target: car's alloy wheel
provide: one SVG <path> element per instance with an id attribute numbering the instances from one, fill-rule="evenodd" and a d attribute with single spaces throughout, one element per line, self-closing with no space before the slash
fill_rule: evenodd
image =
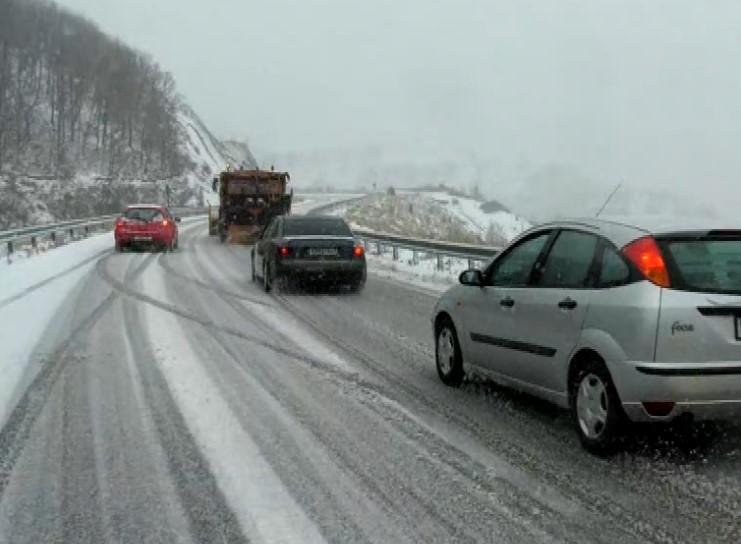
<path id="1" fill-rule="evenodd" d="M 462 357 L 456 332 L 453 323 L 448 319 L 443 322 L 439 327 L 436 340 L 436 364 L 439 376 L 442 382 L 451 386 L 457 386 L 462 383 L 464 376 L 462 364 Z"/>
<path id="2" fill-rule="evenodd" d="M 606 427 L 609 404 L 606 388 L 604 384 L 599 377 L 591 373 L 584 376 L 581 380 L 576 395 L 576 407 L 578 422 L 581 430 L 588 439 L 598 439 Z"/>
<path id="3" fill-rule="evenodd" d="M 612 452 L 622 434 L 624 423 L 622 408 L 617 392 L 612 382 L 609 372 L 604 364 L 593 360 L 581 366 L 571 385 L 571 397 L 572 413 L 582 445 L 589 451 L 598 455 L 606 455 Z"/>

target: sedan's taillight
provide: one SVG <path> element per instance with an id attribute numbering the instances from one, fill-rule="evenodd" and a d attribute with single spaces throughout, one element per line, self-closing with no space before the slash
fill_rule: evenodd
<path id="1" fill-rule="evenodd" d="M 119 219 L 116 223 L 115 227 L 117 230 L 121 230 L 124 226 L 124 221 L 121 219 Z"/>
<path id="2" fill-rule="evenodd" d="M 285 257 L 289 256 L 290 252 L 290 251 L 289 247 L 285 246 L 280 246 L 278 249 L 278 253 L 281 257 Z"/>
<path id="3" fill-rule="evenodd" d="M 622 251 L 624 256 L 634 264 L 644 277 L 656 285 L 667 288 L 671 286 L 669 275 L 667 268 L 659 247 L 655 240 L 652 236 L 646 236 L 635 241 L 624 247 Z"/>
<path id="4" fill-rule="evenodd" d="M 362 257 L 364 254 L 364 250 L 363 246 L 357 246 L 354 248 L 353 255 L 355 258 Z"/>
<path id="5" fill-rule="evenodd" d="M 169 221 L 165 219 L 165 220 L 162 221 L 162 227 L 167 227 L 169 223 Z"/>

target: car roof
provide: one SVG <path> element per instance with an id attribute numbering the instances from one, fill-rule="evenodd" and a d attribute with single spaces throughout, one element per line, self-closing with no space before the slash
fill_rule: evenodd
<path id="1" fill-rule="evenodd" d="M 633 215 L 629 216 L 606 216 L 598 218 L 576 218 L 556 220 L 541 224 L 530 231 L 539 230 L 546 228 L 571 228 L 581 230 L 591 231 L 606 238 L 620 248 L 638 238 L 648 235 L 661 235 L 706 232 L 716 230 L 736 230 L 741 231 L 741 224 L 737 221 L 697 216 L 686 217 L 653 215 L 649 216 Z"/>
<path id="2" fill-rule="evenodd" d="M 165 208 L 165 206 L 156 204 L 130 204 L 132 205 L 128 205 L 126 209 L 157 209 L 161 209 Z"/>
<path id="3" fill-rule="evenodd" d="M 344 221 L 343 217 L 328 215 L 293 215 L 289 216 L 284 216 L 284 220 L 289 222 L 309 219 L 314 220 L 321 220 Z"/>

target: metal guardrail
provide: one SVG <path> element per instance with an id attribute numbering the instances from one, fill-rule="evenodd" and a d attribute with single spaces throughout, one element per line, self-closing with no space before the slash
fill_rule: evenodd
<path id="1" fill-rule="evenodd" d="M 500 247 L 483 246 L 472 244 L 458 243 L 409 237 L 373 231 L 368 229 L 354 228 L 353 232 L 357 238 L 364 242 L 366 246 L 374 245 L 377 254 L 382 254 L 385 248 L 391 248 L 393 260 L 398 262 L 400 249 L 412 250 L 414 265 L 419 263 L 420 254 L 431 254 L 437 259 L 437 270 L 443 270 L 445 257 L 456 258 L 468 260 L 468 268 L 474 268 L 475 263 L 484 263 L 489 261 L 501 251 Z M 313 209 L 307 214 L 312 215 L 321 215 L 330 213 L 336 208 L 346 206 L 357 201 L 358 197 L 339 200 Z"/>
<path id="2" fill-rule="evenodd" d="M 419 264 L 420 255 L 433 256 L 437 261 L 437 269 L 444 270 L 445 258 L 467 259 L 469 268 L 473 268 L 478 263 L 484 263 L 489 261 L 500 252 L 502 248 L 408 237 L 359 228 L 354 228 L 353 233 L 368 249 L 373 245 L 376 254 L 382 254 L 390 248 L 394 260 L 399 261 L 399 249 L 412 251 L 414 264 Z M 0 252 L 10 255 L 23 243 L 30 244 L 31 248 L 36 249 L 40 241 L 48 240 L 57 245 L 60 240 L 60 234 L 73 239 L 80 236 L 87 236 L 94 232 L 110 230 L 120 214 L 89 218 L 52 224 L 34 226 L 0 232 Z M 180 216 L 192 216 L 206 213 L 206 208 L 171 208 L 172 214 Z M 354 199 L 350 199 L 314 209 L 311 213 L 322 213 L 330 207 L 346 204 Z"/>
<path id="3" fill-rule="evenodd" d="M 444 270 L 445 258 L 453 258 L 464 259 L 468 261 L 468 268 L 474 268 L 477 263 L 487 263 L 501 251 L 501 247 L 481 246 L 472 244 L 448 242 L 425 239 L 407 237 L 391 234 L 376 232 L 368 229 L 354 228 L 352 233 L 365 244 L 367 250 L 369 245 L 375 245 L 376 254 L 383 254 L 386 248 L 391 248 L 394 262 L 399 260 L 399 250 L 404 249 L 412 251 L 414 264 L 419 264 L 420 254 L 432 255 L 436 258 L 438 270 Z"/>
<path id="4" fill-rule="evenodd" d="M 30 245 L 33 250 L 37 249 L 40 242 L 47 240 L 57 246 L 61 240 L 60 236 L 74 240 L 77 237 L 86 237 L 93 233 L 112 229 L 120 214 L 113 214 L 50 224 L 38 225 L 9 230 L 0 232 L 0 254 L 11 255 L 23 244 Z M 184 208 L 170 208 L 171 213 L 178 216 L 191 216 L 205 213 L 205 209 L 197 208 Z"/>

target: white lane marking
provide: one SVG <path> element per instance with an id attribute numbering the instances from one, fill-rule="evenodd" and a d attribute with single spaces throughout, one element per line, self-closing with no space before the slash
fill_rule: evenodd
<path id="1" fill-rule="evenodd" d="M 187 342 L 187 334 L 177 319 L 171 314 L 147 303 L 143 308 L 148 330 L 157 331 L 152 337 L 159 363 L 190 430 L 197 441 L 220 487 L 248 537 L 254 541 L 277 543 L 325 543 L 317 528 L 295 501 L 271 467 L 261 454 L 258 447 L 242 427 L 219 390 Z M 150 287 L 166 299 L 166 292 L 161 274 L 151 274 Z"/>

